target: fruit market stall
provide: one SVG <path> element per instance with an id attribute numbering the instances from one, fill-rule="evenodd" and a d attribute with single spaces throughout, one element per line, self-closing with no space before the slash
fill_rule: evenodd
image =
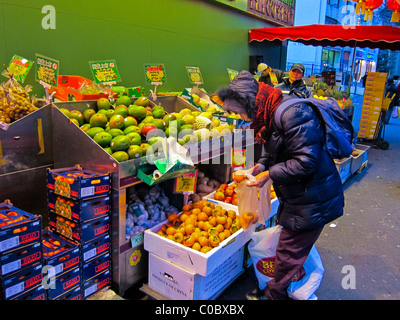
<path id="1" fill-rule="evenodd" d="M 141 212 L 151 216 L 156 221 L 163 217 L 160 212 L 166 214 L 173 204 L 167 203 L 172 193 L 170 188 L 164 188 L 163 193 L 169 193 L 168 197 L 160 197 L 158 203 L 148 204 L 159 209 L 151 211 L 146 205 L 142 208 L 132 200 L 138 196 L 137 188 L 143 185 L 142 180 L 138 178 L 138 168 L 142 167 L 147 161 L 138 150 L 127 152 L 128 156 L 118 158 L 124 151 L 117 151 L 124 142 L 114 143 L 114 150 L 108 150 L 102 139 L 94 138 L 97 134 L 105 131 L 100 129 L 97 133 L 88 131 L 94 127 L 85 131 L 84 116 L 90 108 L 98 112 L 97 101 L 76 101 L 74 102 L 60 102 L 52 105 L 52 111 L 54 143 L 54 168 L 61 168 L 79 164 L 83 167 L 100 172 L 110 172 L 112 184 L 112 238 L 113 282 L 120 294 L 137 283 L 147 275 L 148 254 L 143 248 L 143 228 L 149 227 L 148 223 L 135 229 L 139 224 L 138 218 L 143 219 Z M 227 182 L 230 177 L 230 163 L 226 166 L 225 155 L 227 150 L 231 151 L 236 135 L 236 143 L 242 148 L 254 149 L 251 144 L 252 139 L 241 130 L 234 134 L 226 132 L 222 135 L 213 136 L 200 128 L 195 128 L 200 131 L 197 136 L 200 142 L 192 143 L 190 139 L 181 142 L 187 149 L 194 165 L 209 162 L 214 171 L 218 172 L 220 182 Z M 156 99 L 156 103 L 166 107 L 162 109 L 158 109 L 163 118 L 169 114 L 179 113 L 178 117 L 191 116 L 194 108 L 181 98 L 167 96 Z M 184 200 L 183 196 L 175 200 L 176 212 L 183 204 Z M 92 115 L 92 124 L 105 117 Z M 153 117 L 148 119 L 153 121 L 155 112 L 150 117 L 147 113 L 136 117 L 139 118 Z M 149 100 L 150 111 L 156 106 L 155 102 Z M 127 111 L 122 108 L 113 108 L 114 112 Z M 116 136 L 121 135 L 118 128 L 113 127 Z M 212 120 L 205 118 L 204 123 L 209 124 Z M 146 129 L 146 121 L 140 129 Z M 129 105 L 138 100 L 133 98 Z M 141 199 L 145 203 L 151 199 Z M 134 124 L 128 127 L 139 127 Z M 140 140 L 137 144 L 145 144 Z M 143 145 L 145 149 L 150 145 Z M 149 194 L 156 191 L 149 190 Z M 76 111 L 81 112 L 81 116 Z"/>

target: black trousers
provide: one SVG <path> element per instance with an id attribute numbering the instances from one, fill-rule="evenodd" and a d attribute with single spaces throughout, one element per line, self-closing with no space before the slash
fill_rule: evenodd
<path id="1" fill-rule="evenodd" d="M 283 227 L 281 231 L 279 240 L 277 245 L 275 263 L 274 278 L 268 282 L 265 291 L 265 296 L 271 300 L 288 300 L 287 289 L 291 282 L 293 277 L 300 273 L 303 265 L 307 258 L 314 244 L 318 238 L 323 228 L 300 231 L 293 231 Z"/>

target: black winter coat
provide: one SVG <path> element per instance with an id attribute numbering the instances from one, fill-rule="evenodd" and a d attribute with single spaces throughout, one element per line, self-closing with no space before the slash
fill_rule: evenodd
<path id="1" fill-rule="evenodd" d="M 312 93 L 311 89 L 307 88 L 305 81 L 303 79 L 294 81 L 293 83 L 290 83 L 289 79 L 290 78 L 286 77 L 281 80 L 283 81 L 274 87 L 277 88 L 281 89 L 282 93 L 286 94 L 290 94 L 291 90 L 296 90 L 301 92 L 305 94 L 308 99 L 312 94 Z"/>
<path id="2" fill-rule="evenodd" d="M 265 165 L 269 172 L 275 190 L 280 202 L 277 217 L 279 224 L 292 230 L 297 231 L 322 227 L 343 214 L 344 198 L 341 179 L 334 162 L 325 149 L 325 137 L 319 119 L 311 107 L 306 104 L 300 104 L 288 108 L 282 115 L 283 134 L 275 130 L 264 146 L 267 156 L 260 159 L 259 162 Z"/>

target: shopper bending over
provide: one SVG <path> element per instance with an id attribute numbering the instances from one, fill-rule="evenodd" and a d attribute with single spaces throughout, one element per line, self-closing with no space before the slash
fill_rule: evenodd
<path id="1" fill-rule="evenodd" d="M 295 63 L 291 68 L 288 73 L 288 77 L 283 78 L 282 82 L 275 87 L 280 89 L 285 94 L 290 94 L 294 89 L 304 94 L 306 98 L 312 96 L 312 90 L 307 87 L 305 82 L 303 78 L 305 70 L 305 66 L 299 63 Z"/>
<path id="2" fill-rule="evenodd" d="M 303 265 L 313 245 L 319 237 L 324 225 L 343 215 L 344 199 L 341 180 L 333 160 L 325 149 L 325 137 L 320 121 L 311 107 L 304 103 L 298 104 L 287 109 L 282 116 L 282 132 L 276 131 L 273 119 L 274 111 L 283 100 L 291 98 L 287 95 L 283 95 L 281 90 L 259 82 L 259 89 L 256 96 L 255 103 L 256 114 L 251 127 L 258 143 L 264 144 L 265 154 L 254 167 L 247 170 L 257 179 L 250 186 L 261 187 L 271 178 L 280 203 L 277 215 L 277 222 L 282 228 L 276 252 L 274 279 L 268 282 L 263 296 L 247 294 L 248 299 L 288 299 L 287 289 L 291 282 L 293 277 Z M 233 180 L 237 174 L 244 174 L 244 171 L 233 173 Z"/>
<path id="3" fill-rule="evenodd" d="M 259 76 L 259 82 L 262 82 L 271 86 L 275 86 L 282 82 L 285 75 L 284 71 L 277 69 L 272 69 L 271 67 L 264 63 L 260 63 L 257 67 L 257 76 Z"/>

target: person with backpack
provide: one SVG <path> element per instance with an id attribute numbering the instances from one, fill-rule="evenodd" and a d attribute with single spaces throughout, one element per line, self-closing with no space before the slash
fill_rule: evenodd
<path id="1" fill-rule="evenodd" d="M 326 224 L 343 215 L 344 197 L 341 179 L 334 162 L 326 146 L 326 137 L 321 117 L 310 104 L 299 102 L 285 109 L 279 120 L 281 129 L 277 128 L 274 117 L 275 113 L 279 106 L 289 99 L 293 99 L 292 95 L 284 95 L 279 88 L 274 88 L 263 83 L 259 83 L 259 88 L 255 98 L 255 118 L 251 125 L 257 142 L 264 145 L 265 152 L 256 165 L 250 169 L 233 172 L 233 177 L 251 174 L 256 178 L 254 182 L 247 182 L 249 186 L 262 187 L 268 180 L 272 178 L 273 186 L 280 203 L 277 215 L 277 222 L 282 228 L 276 252 L 274 279 L 268 282 L 265 291 L 261 293 L 249 293 L 245 296 L 250 300 L 256 300 L 263 299 L 276 300 L 288 299 L 287 289 L 295 275 L 300 271 L 312 248 Z"/>

